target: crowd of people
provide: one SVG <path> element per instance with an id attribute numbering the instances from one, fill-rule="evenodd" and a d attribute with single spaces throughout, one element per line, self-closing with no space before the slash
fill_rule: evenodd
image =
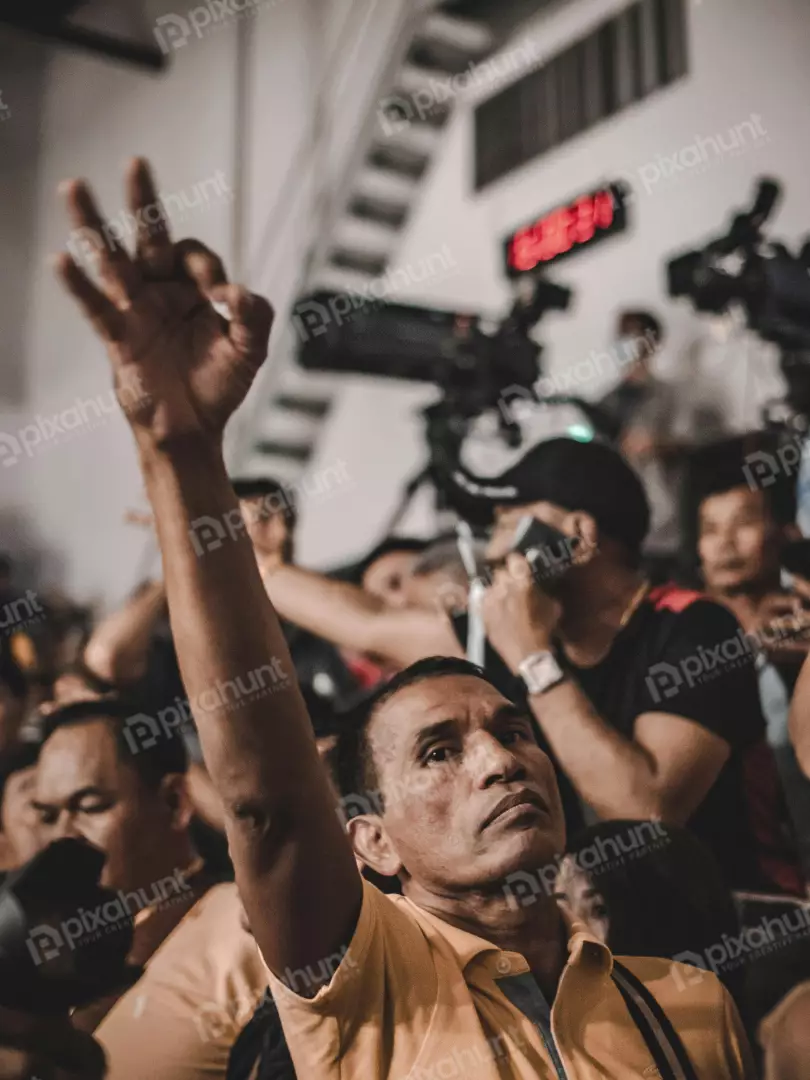
<path id="1" fill-rule="evenodd" d="M 355 565 L 320 574 L 296 564 L 296 504 L 278 480 L 227 475 L 221 434 L 266 356 L 273 315 L 266 301 L 227 281 L 220 259 L 200 245 L 174 244 L 163 224 L 141 228 L 135 253 L 102 241 L 103 218 L 86 183 L 73 181 L 64 190 L 72 227 L 99 233 L 94 278 L 63 254 L 57 272 L 106 347 L 117 387 L 136 377 L 144 393 L 125 402 L 162 552 L 162 578 L 141 582 L 124 606 L 103 618 L 35 600 L 3 565 L 4 636 L 0 641 L 0 864 L 8 891 L 60 841 L 88 842 L 105 855 L 100 883 L 120 914 L 61 911 L 58 927 L 41 915 L 17 961 L 45 981 L 123 922 L 132 927 L 120 978 L 58 1012 L 24 1005 L 10 983 L 0 990 L 0 1077 L 135 1080 L 441 1079 L 659 1077 L 669 1080 L 800 1080 L 810 1068 L 810 579 L 801 574 L 792 477 L 753 487 L 745 463 L 769 438 L 762 431 L 733 437 L 697 420 L 677 424 L 669 390 L 653 373 L 663 325 L 645 311 L 620 316 L 619 338 L 645 344 L 598 407 L 605 425 L 591 442 L 563 436 L 534 444 L 501 476 L 481 478 L 459 466 L 445 478 L 444 497 L 473 536 L 387 537 Z M 193 522 L 237 514 L 246 527 L 201 556 Z M 148 166 L 138 159 L 127 175 L 133 214 L 157 199 Z"/>

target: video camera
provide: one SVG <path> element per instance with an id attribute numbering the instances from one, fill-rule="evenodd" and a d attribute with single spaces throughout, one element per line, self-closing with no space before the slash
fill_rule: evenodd
<path id="1" fill-rule="evenodd" d="M 530 396 L 540 376 L 542 349 L 529 334 L 548 311 L 567 311 L 573 297 L 570 290 L 545 279 L 540 272 L 525 275 L 515 284 L 515 300 L 507 316 L 488 333 L 482 314 L 433 309 L 320 291 L 297 302 L 293 315 L 300 341 L 298 360 L 304 369 L 435 383 L 441 392 L 440 399 L 423 410 L 430 461 L 428 468 L 409 485 L 406 499 L 428 478 L 441 487 L 441 478 L 457 464 L 460 448 L 474 420 L 491 410 L 497 418 L 499 433 L 509 447 L 521 445 L 521 428 L 503 405 L 505 391 L 518 388 Z"/>
<path id="2" fill-rule="evenodd" d="M 0 886 L 0 1006 L 37 1015 L 57 1015 L 133 985 L 142 970 L 126 964 L 133 939 L 133 918 L 115 893 L 98 884 L 104 862 L 104 854 L 81 840 L 67 839 L 54 842 L 19 869 L 6 875 Z"/>
<path id="3" fill-rule="evenodd" d="M 797 255 L 792 254 L 785 244 L 766 240 L 762 230 L 781 198 L 781 184 L 768 178 L 760 180 L 752 209 L 735 215 L 728 233 L 700 249 L 680 255 L 667 264 L 668 290 L 671 297 L 688 297 L 699 312 L 721 314 L 737 303 L 744 309 L 750 328 L 766 341 L 775 343 L 785 351 L 810 350 L 810 237 Z"/>

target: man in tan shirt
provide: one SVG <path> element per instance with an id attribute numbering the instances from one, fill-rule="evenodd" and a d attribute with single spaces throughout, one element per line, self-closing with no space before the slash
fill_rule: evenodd
<path id="1" fill-rule="evenodd" d="M 405 898 L 396 901 L 363 884 L 323 770 L 279 621 L 263 589 L 251 543 L 238 529 L 200 554 L 195 542 L 201 520 L 236 522 L 239 511 L 221 454 L 224 428 L 266 357 L 272 313 L 265 301 L 227 282 L 221 261 L 195 241 L 171 242 L 165 222 L 139 228 L 135 255 L 105 241 L 104 223 L 87 184 L 75 180 L 62 187 L 73 226 L 97 239 L 97 282 L 90 279 L 65 253 L 56 270 L 104 342 L 136 444 L 158 532 L 178 656 L 212 780 L 223 800 L 230 849 L 248 917 L 272 977 L 286 1038 L 300 1080 L 399 1080 L 462 1075 L 482 1080 L 633 1078 L 659 1076 L 666 1080 L 740 1080 L 753 1075 L 735 1009 L 715 977 L 705 972 L 685 994 L 683 969 L 666 961 L 638 960 L 619 965 L 606 949 L 563 921 L 552 896 L 538 888 L 533 903 L 515 903 L 515 874 L 543 882 L 542 872 L 564 850 L 562 811 L 551 764 L 537 743 L 532 722 L 468 666 L 404 673 L 377 704 L 358 746 L 363 782 L 350 832 L 356 853 L 379 874 L 399 877 Z M 130 207 L 138 222 L 159 197 L 145 162 L 136 159 L 126 175 Z M 210 694 L 270 665 L 278 675 L 271 693 Z"/>
<path id="2" fill-rule="evenodd" d="M 214 884 L 195 852 L 188 831 L 192 811 L 185 783 L 185 751 L 179 733 L 169 730 L 150 737 L 141 715 L 123 701 L 98 700 L 72 703 L 47 716 L 48 736 L 39 755 L 34 802 L 43 844 L 68 836 L 88 840 L 107 855 L 101 883 L 117 892 L 118 900 L 135 920 L 134 939 L 128 962 L 146 967 L 143 975 L 129 990 L 81 1009 L 73 1016 L 74 1026 L 93 1032 L 107 1055 L 107 1080 L 199 1080 L 225 1076 L 230 1049 L 267 987 L 266 976 L 255 942 L 245 928 L 242 907 L 235 884 Z M 103 931 L 117 911 L 105 908 L 72 922 L 70 948 L 79 949 Z"/>

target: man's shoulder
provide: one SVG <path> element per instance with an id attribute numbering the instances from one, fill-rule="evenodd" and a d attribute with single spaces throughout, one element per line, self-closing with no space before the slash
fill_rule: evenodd
<path id="1" fill-rule="evenodd" d="M 188 969 L 243 973 L 251 983 L 264 984 L 265 976 L 258 948 L 248 929 L 241 901 L 236 884 L 224 883 L 212 887 L 197 901 L 162 945 L 150 963 L 149 968 L 168 972 Z"/>
<path id="2" fill-rule="evenodd" d="M 635 977 L 657 1001 L 666 1014 L 671 1008 L 691 1003 L 711 1007 L 722 1008 L 726 992 L 722 982 L 713 972 L 691 964 L 667 958 L 615 956 L 615 960 Z M 694 960 L 699 961 L 700 957 L 696 955 Z"/>
<path id="3" fill-rule="evenodd" d="M 734 614 L 727 608 L 702 592 L 670 583 L 653 588 L 648 595 L 648 607 L 654 620 L 666 628 L 668 637 L 693 637 L 699 640 L 715 638 L 722 640 L 726 637 L 733 637 L 741 631 L 741 626 Z"/>
<path id="4" fill-rule="evenodd" d="M 653 999 L 647 1013 L 672 1044 L 668 1029 L 673 1029 L 684 1046 L 699 1074 L 710 1076 L 751 1076 L 748 1045 L 736 1006 L 730 994 L 719 978 L 709 970 L 673 960 L 643 957 L 615 957 L 615 961 L 630 974 L 630 984 L 635 979 L 644 995 L 650 995 Z M 694 962 L 702 964 L 702 958 L 695 953 Z"/>

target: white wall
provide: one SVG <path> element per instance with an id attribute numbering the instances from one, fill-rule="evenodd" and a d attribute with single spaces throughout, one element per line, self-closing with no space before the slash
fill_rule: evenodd
<path id="1" fill-rule="evenodd" d="M 633 230 L 554 268 L 553 277 L 576 290 L 576 306 L 570 313 L 548 316 L 538 337 L 546 344 L 546 371 L 554 374 L 610 343 L 616 309 L 626 305 L 650 306 L 663 314 L 670 331 L 668 375 L 685 370 L 684 349 L 706 333 L 706 322 L 697 320 L 686 305 L 665 298 L 663 258 L 723 230 L 732 209 L 749 204 L 755 178 L 769 172 L 786 182 L 786 198 L 775 224 L 776 234 L 793 242 L 810 230 L 806 191 L 810 160 L 810 134 L 806 104 L 810 97 L 810 66 L 807 62 L 810 6 L 803 0 L 713 0 L 689 5 L 691 66 L 687 78 L 476 195 L 472 189 L 473 133 L 471 99 L 461 102 L 399 255 L 398 266 L 407 265 L 446 243 L 458 265 L 458 271 L 431 286 L 429 299 L 435 306 L 505 310 L 510 300 L 501 265 L 501 239 L 518 225 L 603 181 L 627 177 L 637 193 L 632 209 Z M 415 468 L 421 455 L 418 422 L 409 415 L 409 396 L 384 382 L 357 380 L 348 385 L 319 451 L 324 458 L 345 457 L 349 472 L 363 477 L 363 499 L 352 503 L 351 537 L 338 505 L 324 504 L 312 526 L 321 537 L 340 537 L 340 547 L 357 549 L 374 537 L 396 497 L 398 484 Z M 731 421 L 739 426 L 756 422 L 760 400 L 782 386 L 768 352 L 739 338 L 725 348 L 702 349 L 698 375 L 689 374 L 690 385 L 723 400 Z M 701 137 L 724 135 L 756 113 L 768 137 L 754 140 L 748 129 L 745 150 L 715 157 L 702 169 L 688 169 L 645 190 L 641 170 L 660 155 L 671 156 Z M 549 57 L 625 5 L 621 0 L 580 0 L 529 27 L 527 34 Z M 598 380 L 586 380 L 576 388 L 586 398 L 602 390 Z M 422 514 L 412 524 L 428 524 Z"/>
<path id="2" fill-rule="evenodd" d="M 115 218 L 123 211 L 122 164 L 135 153 L 149 157 L 156 168 L 161 192 L 194 199 L 194 186 L 219 175 L 232 195 L 210 195 L 203 209 L 192 209 L 176 225 L 176 234 L 196 236 L 231 260 L 240 255 L 240 276 L 282 310 L 291 302 L 301 263 L 317 227 L 322 194 L 341 182 L 358 124 L 365 116 L 372 84 L 362 76 L 384 56 L 387 39 L 403 0 L 259 0 L 242 17 L 212 22 L 171 51 L 169 71 L 156 75 L 82 53 L 36 44 L 2 33 L 0 47 L 3 63 L 0 92 L 12 115 L 0 127 L 0 177 L 3 213 L 3 269 L 10 271 L 10 284 L 0 294 L 4 376 L 0 379 L 0 444 L 2 499 L 0 545 L 24 563 L 40 562 L 39 584 L 59 585 L 75 598 L 114 604 L 133 586 L 147 566 L 155 567 L 154 545 L 145 532 L 122 522 L 128 507 L 146 508 L 130 434 L 120 414 L 105 415 L 111 403 L 106 357 L 46 265 L 47 254 L 64 248 L 70 231 L 55 193 L 59 180 L 73 176 L 89 177 L 105 210 Z M 148 0 L 144 32 L 150 40 L 158 17 L 169 13 L 185 19 L 196 5 L 169 0 Z M 71 425 L 80 399 L 86 417 L 70 435 L 42 435 L 54 416 Z M 245 110 L 241 141 L 237 138 L 240 100 Z M 14 440 L 23 447 L 15 459 Z"/>

